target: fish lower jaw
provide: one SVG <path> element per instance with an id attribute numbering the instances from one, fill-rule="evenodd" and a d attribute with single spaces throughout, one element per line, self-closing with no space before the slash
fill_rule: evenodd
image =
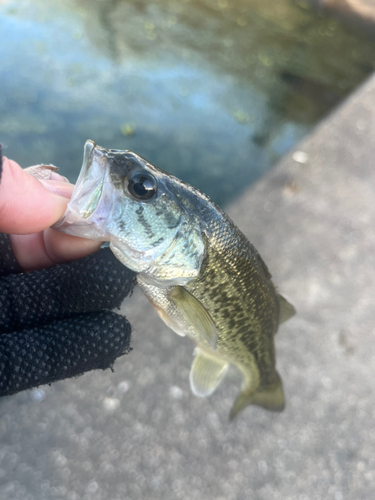
<path id="1" fill-rule="evenodd" d="M 144 271 L 139 273 L 138 277 L 138 281 L 141 280 L 144 284 L 161 288 L 168 288 L 176 286 L 183 286 L 187 284 L 192 278 L 186 277 L 179 277 L 164 279 L 159 278 L 148 272 Z"/>

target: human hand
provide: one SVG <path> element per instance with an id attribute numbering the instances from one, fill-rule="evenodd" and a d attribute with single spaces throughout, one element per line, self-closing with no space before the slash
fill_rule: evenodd
<path id="1" fill-rule="evenodd" d="M 127 319 L 107 310 L 118 307 L 134 286 L 135 274 L 120 263 L 108 248 L 95 251 L 98 246 L 96 242 L 62 234 L 47 228 L 62 216 L 73 187 L 59 177 L 53 175 L 47 186 L 24 172 L 13 162 L 6 159 L 0 185 L 0 229 L 12 234 L 0 234 L 0 396 L 8 395 L 43 384 L 78 375 L 93 369 L 111 367 L 117 357 L 129 351 L 131 329 Z M 53 265 L 64 260 L 74 259 L 91 252 L 96 252 L 76 261 Z M 21 271 L 49 266 L 53 267 L 26 273 Z"/>
<path id="2" fill-rule="evenodd" d="M 10 233 L 10 241 L 15 257 L 23 271 L 27 271 L 45 268 L 61 262 L 75 260 L 98 250 L 102 246 L 100 242 L 63 234 L 49 227 L 59 220 L 65 211 L 74 186 L 63 177 L 54 172 L 50 173 L 50 180 L 38 180 L 27 173 L 14 161 L 4 158 L 0 187 L 0 232 Z"/>

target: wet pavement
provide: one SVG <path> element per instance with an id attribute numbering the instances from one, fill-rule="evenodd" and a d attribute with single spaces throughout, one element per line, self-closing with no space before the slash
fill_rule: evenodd
<path id="1" fill-rule="evenodd" d="M 8 398 L 1 401 L 0 497 L 9 500 L 79 499 L 92 500 L 184 499 L 189 500 L 307 500 L 319 498 L 338 500 L 366 500 L 372 498 L 375 484 L 374 432 L 375 402 L 373 391 L 375 372 L 374 354 L 375 238 L 375 171 L 372 164 L 375 154 L 375 76 L 368 82 L 277 166 L 228 209 L 229 213 L 262 254 L 283 294 L 297 307 L 298 315 L 282 326 L 276 338 L 278 369 L 284 382 L 288 407 L 282 414 L 272 414 L 255 407 L 249 407 L 232 423 L 228 423 L 228 413 L 241 381 L 234 370 L 211 398 L 199 399 L 190 394 L 188 378 L 193 346 L 166 329 L 143 296 L 137 293 L 123 305 L 134 327 L 133 352 L 116 363 L 114 372 L 94 373 Z"/>

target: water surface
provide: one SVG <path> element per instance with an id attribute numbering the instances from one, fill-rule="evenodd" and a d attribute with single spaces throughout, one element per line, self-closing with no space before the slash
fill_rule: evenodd
<path id="1" fill-rule="evenodd" d="M 157 165 L 200 188 L 220 204 L 228 202 L 277 161 L 374 68 L 374 43 L 335 20 L 324 17 L 308 9 L 306 5 L 288 0 L 222 0 L 160 1 L 42 0 L 4 1 L 0 2 L 0 31 L 5 42 L 0 45 L 0 138 L 7 148 L 5 153 L 25 166 L 46 161 L 61 167 L 61 172 L 74 181 L 81 166 L 83 142 L 89 138 L 108 148 L 131 149 Z"/>

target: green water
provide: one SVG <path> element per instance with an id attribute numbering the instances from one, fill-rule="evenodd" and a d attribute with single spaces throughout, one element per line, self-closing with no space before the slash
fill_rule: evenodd
<path id="1" fill-rule="evenodd" d="M 6 147 L 5 154 L 25 166 L 45 162 L 61 166 L 61 172 L 74 181 L 80 169 L 84 140 L 91 138 L 104 147 L 133 150 L 157 165 L 201 189 L 223 206 L 269 168 L 375 68 L 375 43 L 359 32 L 310 10 L 305 4 L 286 0 L 123 1 L 119 0 L 38 0 L 4 1 L 0 1 L 0 30 L 3 40 L 0 49 L 0 140 Z"/>

